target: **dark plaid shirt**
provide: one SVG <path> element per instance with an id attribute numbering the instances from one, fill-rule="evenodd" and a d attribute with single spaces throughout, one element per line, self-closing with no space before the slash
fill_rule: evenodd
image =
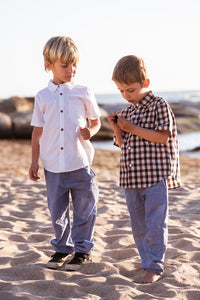
<path id="1" fill-rule="evenodd" d="M 120 186 L 124 188 L 146 188 L 155 184 L 164 178 L 168 178 L 168 188 L 175 188 L 180 186 L 180 175 L 179 158 L 176 123 L 174 115 L 168 103 L 162 98 L 154 96 L 152 92 L 149 92 L 147 96 L 141 100 L 139 104 L 129 106 L 125 109 L 121 111 L 120 115 L 127 119 L 129 121 L 141 127 L 153 130 L 169 130 L 171 133 L 167 145 L 150 142 L 131 133 L 123 132 L 122 137 L 122 143 L 120 163 Z"/>

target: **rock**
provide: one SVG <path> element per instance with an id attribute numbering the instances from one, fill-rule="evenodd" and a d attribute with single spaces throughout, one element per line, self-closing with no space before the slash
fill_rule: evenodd
<path id="1" fill-rule="evenodd" d="M 0 112 L 0 138 L 10 138 L 12 135 L 12 121 L 10 117 L 6 114 Z"/>
<path id="2" fill-rule="evenodd" d="M 191 152 L 197 152 L 198 151 L 199 153 L 200 149 L 200 146 L 196 147 L 193 149 L 188 151 Z"/>
<path id="3" fill-rule="evenodd" d="M 32 130 L 32 126 L 30 126 L 30 124 L 32 117 L 32 110 L 28 110 L 30 111 L 25 111 L 17 112 L 10 114 L 10 116 L 12 120 L 13 127 L 13 131 L 12 133 L 15 138 L 31 138 Z M 100 107 L 101 115 L 101 128 L 99 132 L 92 138 L 93 141 L 102 140 L 112 139 L 113 133 L 110 124 L 108 120 L 108 113 Z"/>
<path id="4" fill-rule="evenodd" d="M 200 119 L 198 118 L 189 118 L 177 117 L 176 120 L 178 133 L 183 133 L 195 131 L 199 131 L 200 129 Z"/>
<path id="5" fill-rule="evenodd" d="M 176 118 L 182 117 L 189 118 L 200 118 L 200 107 L 198 103 L 193 103 L 187 102 L 189 103 L 184 102 L 182 103 L 169 103 L 173 111 Z M 121 110 L 126 108 L 129 104 L 125 103 L 125 104 L 108 105 L 110 104 L 104 105 L 106 104 L 101 105 L 102 108 L 108 112 L 108 114 L 109 114 L 115 111 L 121 111 Z"/>
<path id="6" fill-rule="evenodd" d="M 34 98 L 32 97 L 25 98 L 17 97 L 12 97 L 5 100 L 0 100 L 0 138 L 31 138 L 32 128 L 30 125 L 33 110 L 34 102 Z M 196 130 L 200 130 L 200 103 L 188 102 L 183 102 L 181 103 L 170 103 L 170 107 L 171 106 L 176 118 L 179 133 L 187 132 Z M 112 139 L 113 135 L 113 131 L 108 120 L 108 114 L 115 111 L 120 111 L 125 108 L 129 104 L 125 103 L 123 104 L 109 105 L 100 105 L 101 117 L 101 128 L 99 132 L 92 138 L 93 141 L 104 140 Z"/>
<path id="7" fill-rule="evenodd" d="M 7 113 L 7 114 L 18 111 L 23 111 L 32 110 L 33 108 L 33 98 L 31 97 L 27 98 L 15 97 L 11 97 L 11 98 L 3 100 L 0 101 L 0 112 Z"/>
<path id="8" fill-rule="evenodd" d="M 113 135 L 113 131 L 108 120 L 108 114 L 104 109 L 100 107 L 101 117 L 100 116 L 101 123 L 101 127 L 98 133 L 92 137 L 91 141 L 107 140 L 112 139 Z"/>
<path id="9" fill-rule="evenodd" d="M 31 118 L 32 120 L 32 115 L 33 111 L 32 110 L 28 110 L 28 111 L 15 112 L 15 113 L 10 114 L 11 120 L 12 118 L 13 129 L 12 136 L 16 138 L 29 139 L 31 138 L 32 130 L 32 126 L 30 126 Z"/>
<path id="10" fill-rule="evenodd" d="M 175 103 L 170 103 L 170 105 L 173 111 L 176 118 L 182 117 L 187 118 L 200 118 L 200 109 L 197 107 L 192 107 L 185 104 Z"/>
<path id="11" fill-rule="evenodd" d="M 0 109 L 9 112 L 9 115 L 1 113 L 2 117 L 1 116 L 0 129 L 0 138 L 2 137 L 10 138 L 11 136 L 15 138 L 21 138 L 26 139 L 24 138 L 30 139 L 32 132 L 32 128 L 30 124 L 32 117 L 33 110 L 31 109 L 22 111 L 26 106 L 26 102 L 20 98 L 16 100 L 12 98 L 12 101 L 6 100 L 10 104 L 3 104 L 1 107 L 2 101 L 0 104 Z M 110 124 L 108 120 L 108 113 L 104 109 L 100 108 L 101 114 L 101 128 L 99 132 L 91 140 L 103 140 L 112 139 L 113 133 Z M 22 105 L 19 104 L 20 101 L 22 101 Z M 28 103 L 28 108 L 30 105 Z"/>

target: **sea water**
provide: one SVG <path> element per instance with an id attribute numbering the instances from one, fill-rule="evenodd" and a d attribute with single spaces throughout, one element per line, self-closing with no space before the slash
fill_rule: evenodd
<path id="1" fill-rule="evenodd" d="M 188 133 L 180 134 L 178 135 L 179 147 L 180 153 L 183 155 L 190 157 L 200 157 L 200 151 L 191 152 L 191 150 L 195 148 L 200 146 L 200 132 L 190 132 L 192 133 Z M 112 140 L 109 141 L 93 142 L 92 143 L 95 148 L 95 149 L 110 150 L 115 151 L 119 151 L 120 149 L 114 145 Z"/>
<path id="2" fill-rule="evenodd" d="M 185 155 L 192 157 L 200 157 L 200 152 L 190 152 L 190 150 L 200 146 L 200 132 L 193 132 L 189 133 L 178 134 L 179 146 L 180 151 Z M 193 102 L 194 104 L 198 102 L 200 103 L 200 91 L 177 91 L 173 92 L 155 92 L 155 95 L 162 97 L 169 102 L 176 102 L 180 103 Z M 97 94 L 96 97 L 98 104 L 109 105 L 117 105 L 126 103 L 120 94 Z M 100 142 L 93 142 L 94 147 L 97 149 L 101 149 L 118 151 L 119 149 L 113 145 L 113 141 L 102 141 Z"/>
<path id="3" fill-rule="evenodd" d="M 158 96 L 162 97 L 168 101 L 169 103 L 172 102 L 185 102 L 190 101 L 195 103 L 196 102 L 200 102 L 200 91 L 176 91 L 172 92 L 168 91 L 169 92 L 155 92 L 155 95 Z M 112 104 L 110 105 L 119 104 L 123 104 L 125 101 L 120 94 L 97 94 L 95 95 L 98 103 L 101 104 L 107 104 L 105 105 Z"/>

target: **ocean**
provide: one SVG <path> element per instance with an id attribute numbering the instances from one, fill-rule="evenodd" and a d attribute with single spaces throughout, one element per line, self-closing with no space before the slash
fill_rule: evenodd
<path id="1" fill-rule="evenodd" d="M 168 101 L 169 102 L 185 102 L 190 101 L 195 103 L 196 102 L 200 102 L 200 91 L 178 91 L 172 92 L 168 91 L 170 92 L 155 92 L 155 95 L 162 97 Z M 119 104 L 123 104 L 125 101 L 120 94 L 97 94 L 95 95 L 98 103 L 101 104 L 107 104 L 105 105 L 112 104 L 110 105 Z"/>
<path id="2" fill-rule="evenodd" d="M 200 132 L 196 132 L 184 133 L 178 135 L 179 143 L 179 147 L 181 154 L 191 157 L 200 157 L 200 151 L 191 152 L 190 150 L 200 146 Z M 177 102 L 184 103 L 191 102 L 195 104 L 200 103 L 200 91 L 178 91 L 172 92 L 155 92 L 155 95 L 162 97 L 169 102 Z M 105 105 L 119 105 L 126 104 L 125 100 L 124 100 L 120 94 L 95 94 L 98 104 Z M 118 151 L 117 147 L 114 146 L 112 141 L 102 141 L 100 142 L 93 142 L 94 147 L 97 149 L 114 150 Z"/>

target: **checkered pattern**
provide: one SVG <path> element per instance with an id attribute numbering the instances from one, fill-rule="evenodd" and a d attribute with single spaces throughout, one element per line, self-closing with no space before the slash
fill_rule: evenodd
<path id="1" fill-rule="evenodd" d="M 141 127 L 156 130 L 170 130 L 171 134 L 167 145 L 150 142 L 135 135 L 123 131 L 123 140 L 121 152 L 120 167 L 120 186 L 124 188 L 146 188 L 155 184 L 164 178 L 168 178 L 168 188 L 175 188 L 180 187 L 180 173 L 178 148 L 177 133 L 175 119 L 174 115 L 168 103 L 164 99 L 154 96 L 152 92 L 149 92 L 147 96 L 137 105 L 132 105 L 122 111 L 120 114 L 129 121 Z"/>

